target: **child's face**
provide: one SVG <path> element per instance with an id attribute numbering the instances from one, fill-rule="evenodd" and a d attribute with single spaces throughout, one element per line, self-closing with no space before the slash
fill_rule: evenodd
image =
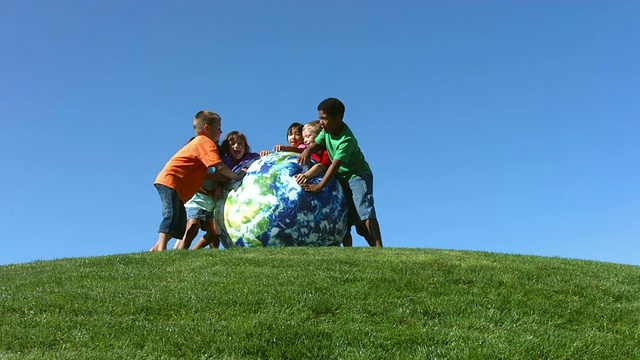
<path id="1" fill-rule="evenodd" d="M 302 135 L 299 130 L 300 129 L 294 128 L 292 128 L 289 133 L 288 136 L 288 141 L 291 146 L 296 147 L 302 144 Z"/>
<path id="2" fill-rule="evenodd" d="M 237 137 L 235 137 L 229 140 L 229 154 L 231 158 L 237 161 L 241 159 L 245 154 L 245 150 L 246 146 L 245 142 Z"/>
<path id="3" fill-rule="evenodd" d="M 205 124 L 205 125 L 203 129 L 203 134 L 209 138 L 215 143 L 217 144 L 219 140 L 221 133 L 222 133 L 221 128 L 221 121 L 214 121 L 213 123 L 209 124 Z"/>
<path id="4" fill-rule="evenodd" d="M 324 113 L 324 111 L 320 110 L 319 115 L 320 124 L 325 132 L 329 134 L 338 134 L 341 128 L 342 119 L 337 115 L 332 117 Z"/>
<path id="5" fill-rule="evenodd" d="M 313 144 L 315 143 L 315 138 L 316 138 L 318 134 L 313 131 L 309 129 L 303 129 L 302 134 L 304 144 L 309 147 Z"/>

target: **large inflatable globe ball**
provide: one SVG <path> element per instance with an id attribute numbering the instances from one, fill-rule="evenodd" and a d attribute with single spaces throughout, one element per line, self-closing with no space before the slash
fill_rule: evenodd
<path id="1" fill-rule="evenodd" d="M 338 246 L 347 230 L 347 206 L 342 188 L 338 181 L 333 179 L 318 193 L 311 193 L 303 190 L 295 181 L 294 175 L 307 171 L 310 165 L 301 165 L 297 163 L 298 154 L 289 152 L 277 152 L 256 159 L 251 163 L 243 179 L 232 183 L 216 209 L 216 218 L 220 231 L 220 240 L 225 248 L 236 246 L 243 247 L 270 246 Z M 320 182 L 322 175 L 308 181 L 312 183 Z"/>

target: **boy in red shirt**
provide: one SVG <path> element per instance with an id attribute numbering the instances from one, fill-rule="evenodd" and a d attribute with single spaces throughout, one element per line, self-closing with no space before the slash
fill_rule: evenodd
<path id="1" fill-rule="evenodd" d="M 184 205 L 194 194 L 200 190 L 203 181 L 207 178 L 219 180 L 219 174 L 234 181 L 243 177 L 244 173 L 238 174 L 231 171 L 221 160 L 216 144 L 221 134 L 221 119 L 219 114 L 204 110 L 197 113 L 192 124 L 197 136 L 176 153 L 166 164 L 157 177 L 154 184 L 158 191 L 162 202 L 163 220 L 160 225 L 158 241 L 151 249 L 151 251 L 162 251 L 166 249 L 168 241 L 173 237 L 180 239 L 184 236 L 186 225 L 186 213 Z M 217 173 L 210 175 L 206 174 L 208 167 L 215 167 Z"/>
<path id="2" fill-rule="evenodd" d="M 309 170 L 304 173 L 293 175 L 299 185 L 300 184 L 306 183 L 308 180 L 320 175 L 330 166 L 331 162 L 327 150 L 321 150 L 318 152 L 311 154 L 311 158 L 316 162 Z M 322 129 L 319 120 L 314 120 L 304 125 L 302 132 L 303 140 L 304 143 L 308 148 L 315 144 L 315 139 Z M 300 152 L 304 151 L 302 148 Z"/>

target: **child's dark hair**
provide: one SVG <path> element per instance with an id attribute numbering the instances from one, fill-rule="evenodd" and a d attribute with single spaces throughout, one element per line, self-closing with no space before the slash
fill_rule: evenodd
<path id="1" fill-rule="evenodd" d="M 323 111 L 327 115 L 331 117 L 338 115 L 342 118 L 344 116 L 345 108 L 344 104 L 340 100 L 336 98 L 327 98 L 320 103 L 317 108 L 318 111 Z"/>
<path id="2" fill-rule="evenodd" d="M 299 123 L 295 122 L 288 127 L 287 131 L 287 135 L 288 137 L 292 133 L 294 129 L 297 129 L 300 134 L 301 134 L 303 129 L 303 125 Z"/>
<path id="3" fill-rule="evenodd" d="M 232 131 L 227 134 L 223 140 L 222 144 L 220 147 L 220 155 L 229 155 L 230 149 L 230 141 L 235 138 L 237 143 L 239 138 L 241 140 L 245 143 L 245 150 L 243 156 L 251 152 L 251 150 L 246 138 L 246 136 L 242 132 L 238 131 Z"/>

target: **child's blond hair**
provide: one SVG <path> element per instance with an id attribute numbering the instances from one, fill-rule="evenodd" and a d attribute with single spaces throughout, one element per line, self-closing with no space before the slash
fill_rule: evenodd
<path id="1" fill-rule="evenodd" d="M 314 120 L 308 123 L 303 126 L 303 132 L 305 129 L 313 132 L 317 136 L 320 132 L 322 129 L 321 125 L 319 120 Z"/>
<path id="2" fill-rule="evenodd" d="M 203 110 L 198 112 L 195 116 L 193 123 L 194 130 L 198 134 L 202 132 L 205 125 L 213 126 L 214 124 L 221 121 L 221 117 L 217 114 L 206 110 Z"/>

